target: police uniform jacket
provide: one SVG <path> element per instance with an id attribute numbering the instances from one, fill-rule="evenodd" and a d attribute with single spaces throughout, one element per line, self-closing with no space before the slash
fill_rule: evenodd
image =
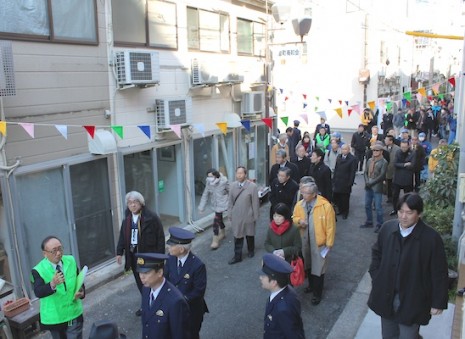
<path id="1" fill-rule="evenodd" d="M 301 316 L 301 306 L 294 289 L 287 285 L 281 292 L 274 297 L 272 301 L 267 303 L 264 321 L 264 339 L 300 339 L 305 338 L 302 319 Z"/>
<path id="2" fill-rule="evenodd" d="M 208 311 L 204 298 L 207 282 L 207 276 L 205 264 L 191 252 L 190 252 L 179 274 L 177 269 L 178 261 L 178 257 L 170 255 L 165 265 L 164 272 L 166 279 L 172 283 L 181 293 L 189 304 L 191 316 L 203 316 L 204 313 Z"/>
<path id="3" fill-rule="evenodd" d="M 150 297 L 151 289 L 147 287 L 143 287 L 142 292 L 142 339 L 189 339 L 190 335 L 189 328 L 189 307 L 185 299 L 179 290 L 174 287 L 175 286 L 165 279 L 165 282 L 157 297 L 150 307 Z"/>

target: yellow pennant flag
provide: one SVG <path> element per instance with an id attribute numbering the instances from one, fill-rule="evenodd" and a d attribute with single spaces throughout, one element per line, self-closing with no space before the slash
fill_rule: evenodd
<path id="1" fill-rule="evenodd" d="M 370 101 L 369 100 L 368 105 L 373 112 L 375 108 L 375 101 Z"/>
<path id="2" fill-rule="evenodd" d="M 6 122 L 2 121 L 0 121 L 0 132 L 5 138 L 6 136 Z"/>
<path id="3" fill-rule="evenodd" d="M 223 134 L 226 135 L 227 133 L 227 123 L 225 122 L 218 122 L 220 123 L 216 123 L 216 124 Z"/>
<path id="4" fill-rule="evenodd" d="M 424 87 L 422 87 L 418 89 L 418 93 L 423 97 L 426 97 L 426 91 Z"/>
<path id="5" fill-rule="evenodd" d="M 336 108 L 335 110 L 339 116 L 341 119 L 342 117 L 342 108 Z"/>

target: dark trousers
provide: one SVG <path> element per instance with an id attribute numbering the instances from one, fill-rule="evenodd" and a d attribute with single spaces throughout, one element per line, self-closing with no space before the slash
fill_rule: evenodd
<path id="1" fill-rule="evenodd" d="M 313 275 L 309 272 L 308 273 L 308 277 L 309 285 L 313 290 L 313 296 L 321 298 L 322 294 L 324 285 L 324 274 L 323 274 L 319 276 Z"/>
<path id="2" fill-rule="evenodd" d="M 359 151 L 355 150 L 355 156 L 357 160 L 357 165 L 358 171 L 362 171 L 363 169 L 364 160 L 365 156 L 365 151 Z"/>
<path id="3" fill-rule="evenodd" d="M 75 319 L 71 321 L 70 321 L 67 327 L 61 330 L 50 330 L 50 333 L 52 337 L 52 339 L 82 339 L 83 323 L 83 317 L 79 317 Z"/>
<path id="4" fill-rule="evenodd" d="M 142 294 L 142 289 L 143 285 L 140 278 L 139 274 L 137 271 L 137 260 L 136 256 L 131 253 L 129 255 L 131 262 L 131 266 L 132 272 L 136 282 L 138 288 L 140 293 Z"/>
<path id="5" fill-rule="evenodd" d="M 383 338 L 390 339 L 390 338 L 409 339 L 415 339 L 419 338 L 419 331 L 420 325 L 416 324 L 408 325 L 404 325 L 397 322 L 393 320 L 381 317 L 381 321 L 382 333 Z"/>
<path id="6" fill-rule="evenodd" d="M 350 193 L 340 193 L 334 192 L 333 194 L 334 202 L 337 206 L 339 210 L 339 213 L 343 215 L 343 216 L 347 216 L 349 212 Z"/>
<path id="7" fill-rule="evenodd" d="M 213 231 L 214 235 L 218 235 L 219 233 L 219 229 L 224 229 L 225 227 L 225 225 L 223 219 L 223 213 L 221 212 L 215 212 L 215 215 L 213 225 Z"/>
<path id="8" fill-rule="evenodd" d="M 204 302 L 203 299 L 196 299 L 189 303 L 189 306 L 191 311 L 189 320 L 190 330 L 190 339 L 199 339 L 199 332 L 200 332 L 204 316 L 204 312 L 203 310 L 204 306 Z"/>
<path id="9" fill-rule="evenodd" d="M 419 187 L 421 182 L 420 181 L 420 171 L 416 172 L 414 172 L 414 190 L 415 192 L 419 192 Z"/>
<path id="10" fill-rule="evenodd" d="M 393 183 L 392 186 L 392 198 L 393 208 L 396 212 L 397 210 L 397 206 L 400 194 L 400 190 L 403 189 L 404 193 L 412 192 L 413 190 L 413 186 L 401 186 L 397 184 Z"/>
<path id="11" fill-rule="evenodd" d="M 392 198 L 392 179 L 386 179 L 387 196 L 389 200 L 390 199 Z"/>
<path id="12" fill-rule="evenodd" d="M 244 238 L 234 238 L 234 255 L 235 259 L 241 260 L 242 258 L 242 250 L 244 242 Z"/>

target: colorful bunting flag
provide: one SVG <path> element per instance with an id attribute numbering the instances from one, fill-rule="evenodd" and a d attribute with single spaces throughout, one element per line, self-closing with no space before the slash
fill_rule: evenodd
<path id="1" fill-rule="evenodd" d="M 308 125 L 308 114 L 301 114 L 300 117 L 304 120 L 307 125 Z"/>
<path id="2" fill-rule="evenodd" d="M 342 119 L 342 108 L 338 107 L 340 108 L 336 108 L 335 110 L 337 114 L 338 114 L 341 119 Z"/>
<path id="3" fill-rule="evenodd" d="M 346 106 L 349 106 L 349 101 L 345 101 Z"/>
<path id="4" fill-rule="evenodd" d="M 216 123 L 216 124 L 222 133 L 225 135 L 227 134 L 227 123 L 225 122 L 218 122 L 220 123 Z"/>
<path id="5" fill-rule="evenodd" d="M 175 124 L 173 125 L 169 125 L 170 129 L 178 136 L 178 138 L 182 139 L 181 132 L 181 125 L 179 124 Z"/>
<path id="6" fill-rule="evenodd" d="M 272 129 L 273 121 L 273 119 L 271 118 L 263 118 L 262 120 L 265 124 L 266 125 L 271 129 Z"/>
<path id="7" fill-rule="evenodd" d="M 87 125 L 82 127 L 84 127 L 84 128 L 93 140 L 95 133 L 95 131 L 96 127 L 94 126 Z"/>
<path id="8" fill-rule="evenodd" d="M 328 99 L 329 103 L 331 104 L 332 103 L 332 99 Z"/>
<path id="9" fill-rule="evenodd" d="M 31 123 L 18 123 L 28 134 L 31 138 L 34 138 L 34 125 Z"/>
<path id="10" fill-rule="evenodd" d="M 303 109 L 305 109 L 307 107 L 307 103 L 303 103 Z"/>
<path id="11" fill-rule="evenodd" d="M 403 97 L 408 101 L 412 100 L 411 99 L 411 92 L 405 92 L 404 94 L 403 92 Z"/>
<path id="12" fill-rule="evenodd" d="M 66 125 L 55 125 L 55 127 L 66 140 L 68 138 L 68 134 L 67 129 L 68 131 L 68 126 Z"/>
<path id="13" fill-rule="evenodd" d="M 305 100 L 307 99 L 307 95 L 305 94 L 303 94 L 304 101 Z"/>
<path id="14" fill-rule="evenodd" d="M 150 140 L 151 138 L 151 133 L 150 126 L 148 125 L 139 125 L 138 127 Z"/>
<path id="15" fill-rule="evenodd" d="M 326 121 L 327 119 L 325 111 L 318 111 L 320 112 L 316 112 L 319 116 L 320 114 L 320 117 L 325 119 Z"/>
<path id="16" fill-rule="evenodd" d="M 283 89 L 281 87 L 279 90 L 282 95 L 283 93 Z"/>
<path id="17" fill-rule="evenodd" d="M 112 125 L 111 128 L 121 139 L 125 139 L 123 137 L 123 126 L 119 125 Z"/>
<path id="18" fill-rule="evenodd" d="M 444 100 L 444 94 L 442 93 L 437 96 L 442 100 Z"/>
<path id="19" fill-rule="evenodd" d="M 339 104 L 342 105 L 342 100 L 338 100 Z"/>
<path id="20" fill-rule="evenodd" d="M 369 100 L 368 105 L 373 112 L 375 109 L 375 101 L 370 101 Z"/>
<path id="21" fill-rule="evenodd" d="M 6 122 L 4 121 L 0 121 L 0 132 L 5 138 L 6 136 Z"/>
<path id="22" fill-rule="evenodd" d="M 426 89 L 423 87 L 422 87 L 418 89 L 418 93 L 423 97 L 424 97 L 428 96 L 426 94 Z"/>
<path id="23" fill-rule="evenodd" d="M 448 81 L 454 88 L 455 86 L 455 77 L 452 77 L 448 79 Z"/>
<path id="24" fill-rule="evenodd" d="M 281 121 L 285 124 L 286 128 L 288 125 L 288 119 L 290 119 L 286 116 L 287 117 L 281 117 Z"/>
<path id="25" fill-rule="evenodd" d="M 349 118 L 351 114 L 353 110 L 354 109 L 349 108 L 348 109 L 348 114 Z"/>
<path id="26" fill-rule="evenodd" d="M 403 98 L 402 101 L 402 107 L 405 107 L 407 102 L 407 99 Z"/>
<path id="27" fill-rule="evenodd" d="M 289 99 L 288 95 L 287 97 L 286 95 L 284 100 L 287 101 Z"/>
<path id="28" fill-rule="evenodd" d="M 391 111 L 392 109 L 392 102 L 387 102 L 386 105 L 386 109 L 387 111 Z"/>
<path id="29" fill-rule="evenodd" d="M 193 128 L 194 126 L 195 130 L 202 134 L 203 137 L 205 137 L 205 128 L 204 124 L 200 123 L 195 123 L 194 125 L 193 123 Z"/>
<path id="30" fill-rule="evenodd" d="M 416 97 L 417 101 L 421 102 L 422 98 L 422 95 L 420 93 L 416 93 Z"/>
<path id="31" fill-rule="evenodd" d="M 250 120 L 241 120 L 241 123 L 245 129 L 246 129 L 249 133 L 251 129 L 251 125 Z"/>
<path id="32" fill-rule="evenodd" d="M 353 111 L 358 112 L 356 113 L 360 114 L 360 105 L 358 104 L 353 105 L 351 106 Z"/>
<path id="33" fill-rule="evenodd" d="M 439 89 L 440 85 L 438 82 L 436 85 L 435 83 L 432 87 L 432 89 L 435 95 L 437 95 L 439 93 Z"/>
<path id="34" fill-rule="evenodd" d="M 318 102 L 319 100 L 319 96 L 317 96 L 315 97 Z"/>

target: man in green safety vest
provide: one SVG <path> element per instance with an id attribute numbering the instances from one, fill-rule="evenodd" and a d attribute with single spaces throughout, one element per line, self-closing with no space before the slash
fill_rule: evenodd
<path id="1" fill-rule="evenodd" d="M 82 339 L 83 317 L 83 309 L 81 300 L 85 295 L 84 286 L 76 292 L 77 278 L 79 271 L 74 256 L 68 255 L 64 255 L 64 249 L 60 240 L 54 236 L 48 236 L 42 242 L 41 247 L 44 257 L 32 270 L 31 280 L 33 285 L 35 295 L 40 299 L 40 321 L 42 330 L 49 330 L 53 339 Z"/>

